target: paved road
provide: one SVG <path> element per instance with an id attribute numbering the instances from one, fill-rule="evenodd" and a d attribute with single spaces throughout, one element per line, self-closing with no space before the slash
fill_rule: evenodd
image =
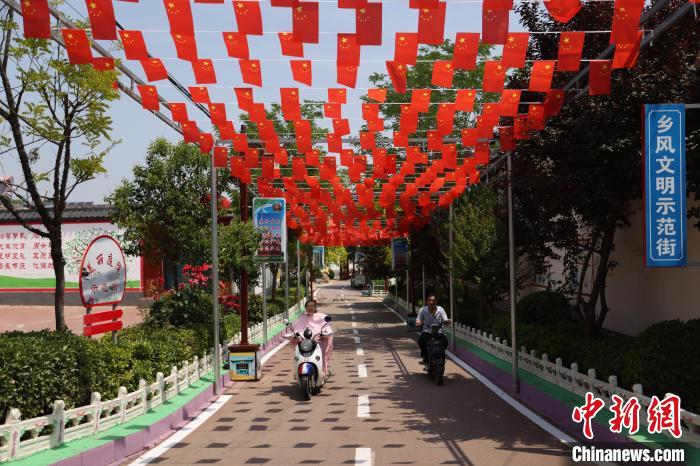
<path id="1" fill-rule="evenodd" d="M 332 364 L 335 375 L 319 395 L 310 402 L 302 401 L 298 387 L 293 384 L 291 372 L 292 348 L 289 344 L 272 357 L 263 368 L 264 376 L 262 381 L 235 385 L 228 392 L 232 399 L 199 428 L 155 460 L 152 464 L 209 464 L 232 465 L 257 464 L 277 465 L 310 464 L 436 465 L 441 464 L 479 465 L 571 465 L 569 449 L 512 408 L 451 361 L 447 363 L 445 384 L 439 388 L 423 373 L 419 364 L 417 347 L 398 318 L 378 301 L 360 297 L 359 293 L 345 288 L 344 293 L 349 302 L 329 302 L 340 293 L 342 285 L 330 285 L 319 291 L 320 310 L 333 316 L 335 347 Z"/>
<path id="2" fill-rule="evenodd" d="M 46 329 L 55 329 L 54 306 L 12 306 L 0 305 L 0 333 L 8 331 L 13 331 L 17 330 L 25 332 Z M 70 330 L 78 334 L 82 334 L 83 324 L 83 316 L 85 313 L 85 308 L 81 306 L 65 306 L 64 309 L 66 323 Z M 142 321 L 142 315 L 136 306 L 119 306 L 124 311 L 124 315 L 122 319 L 124 326 L 132 325 Z M 111 307 L 107 307 L 103 310 L 111 310 Z"/>

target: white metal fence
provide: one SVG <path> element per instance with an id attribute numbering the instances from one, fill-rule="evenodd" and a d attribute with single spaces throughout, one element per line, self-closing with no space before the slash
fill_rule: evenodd
<path id="1" fill-rule="evenodd" d="M 10 409 L 4 424 L 0 425 L 0 462 L 22 458 L 44 450 L 57 447 L 69 441 L 92 435 L 128 421 L 170 400 L 212 370 L 212 354 L 206 354 L 200 359 L 196 356 L 190 361 L 184 361 L 179 369 L 173 366 L 169 375 L 158 372 L 155 382 L 150 384 L 142 379 L 137 390 L 128 393 L 126 387 L 120 387 L 116 398 L 103 402 L 99 392 L 92 393 L 90 405 L 65 410 L 65 401 L 55 400 L 52 414 L 21 421 L 21 412 L 17 409 Z M 286 315 L 282 312 L 268 318 L 268 329 L 272 329 L 283 322 Z M 251 341 L 262 337 L 262 323 L 249 327 L 249 337 Z M 296 305 L 288 310 L 290 319 L 296 317 L 305 302 L 305 297 L 300 306 Z M 226 346 L 221 346 L 221 360 L 226 361 L 228 351 Z M 240 341 L 240 333 L 232 340 L 235 344 Z"/>
<path id="2" fill-rule="evenodd" d="M 580 396 L 585 396 L 586 392 L 590 392 L 606 401 L 606 406 L 610 406 L 612 402 L 612 395 L 617 395 L 626 400 L 634 396 L 639 400 L 641 407 L 640 412 L 645 413 L 651 401 L 650 397 L 644 396 L 641 384 L 634 384 L 631 392 L 618 386 L 617 377 L 613 375 L 609 377 L 607 382 L 597 379 L 595 369 L 588 369 L 587 373 L 581 373 L 577 363 L 572 363 L 569 368 L 563 366 L 562 358 L 555 358 L 553 362 L 549 360 L 549 355 L 545 353 L 537 358 L 537 351 L 533 349 L 529 350 L 523 345 L 518 353 L 519 368 Z M 456 336 L 505 361 L 512 362 L 512 349 L 506 340 L 461 324 L 457 323 L 455 329 Z M 700 447 L 700 416 L 689 411 L 681 410 L 681 418 L 682 440 L 696 447 Z M 646 427 L 647 423 L 646 415 L 642 414 L 640 418 L 640 426 Z M 406 300 L 398 298 L 400 307 L 406 309 Z M 395 303 L 395 297 L 391 294 L 390 299 Z"/>

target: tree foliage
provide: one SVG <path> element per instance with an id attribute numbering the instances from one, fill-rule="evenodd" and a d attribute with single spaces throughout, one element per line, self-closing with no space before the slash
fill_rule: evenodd
<path id="1" fill-rule="evenodd" d="M 39 236 L 49 239 L 56 281 L 55 292 L 55 311 L 56 329 L 66 329 L 63 311 L 63 297 L 65 281 L 64 260 L 61 249 L 63 215 L 68 199 L 77 186 L 93 179 L 104 171 L 103 159 L 116 142 L 111 139 L 112 121 L 108 113 L 109 102 L 118 98 L 118 92 L 112 87 L 117 75 L 114 71 L 97 71 L 90 65 L 73 66 L 69 64 L 64 50 L 56 43 L 45 39 L 20 39 L 14 13 L 4 4 L 0 9 L 0 79 L 2 83 L 0 94 L 0 115 L 1 119 L 0 144 L 4 154 L 10 154 L 18 160 L 21 168 L 21 181 L 5 183 L 17 201 L 13 203 L 9 197 L 0 196 L 0 202 L 24 228 Z M 30 224 L 18 212 L 18 206 L 35 211 L 40 219 L 40 225 Z"/>
<path id="2" fill-rule="evenodd" d="M 124 230 L 125 250 L 128 254 L 151 255 L 157 253 L 173 264 L 200 263 L 210 256 L 210 208 L 207 199 L 210 184 L 209 171 L 209 158 L 202 155 L 196 146 L 182 143 L 173 144 L 164 139 L 157 139 L 148 148 L 145 164 L 133 167 L 133 181 L 126 180 L 105 200 L 114 206 L 112 221 Z"/>
<path id="3" fill-rule="evenodd" d="M 599 331 L 609 310 L 605 291 L 608 272 L 617 265 L 613 256 L 616 229 L 629 227 L 631 215 L 638 209 L 641 196 L 641 106 L 646 103 L 681 102 L 697 102 L 700 95 L 700 76 L 697 63 L 699 37 L 690 15 L 672 27 L 664 35 L 654 39 L 653 46 L 643 50 L 634 69 L 613 71 L 611 96 L 583 96 L 577 99 L 569 98 L 560 114 L 551 120 L 543 131 L 520 144 L 514 158 L 514 181 L 519 245 L 538 270 L 544 269 L 550 260 L 563 260 L 567 270 L 564 287 L 576 297 L 576 309 L 589 336 Z M 565 28 L 591 31 L 596 25 L 609 23 L 613 11 L 610 3 L 588 4 Z M 537 4 L 521 4 L 518 8 L 522 23 L 531 31 L 561 30 Z M 528 59 L 554 59 L 556 55 L 558 36 L 537 33 L 530 45 Z M 608 45 L 607 35 L 587 35 L 585 55 L 594 57 Z M 658 24 L 682 3 L 676 0 L 659 10 L 645 29 Z M 592 268 L 594 277 L 588 298 L 584 294 L 582 279 Z M 559 73 L 552 87 L 561 87 L 570 75 Z M 698 125 L 688 124 L 688 132 L 697 139 Z M 512 83 L 516 87 L 528 87 L 516 76 Z M 691 148 L 688 158 L 696 157 L 697 149 Z M 523 100 L 530 100 L 530 96 L 523 94 Z"/>

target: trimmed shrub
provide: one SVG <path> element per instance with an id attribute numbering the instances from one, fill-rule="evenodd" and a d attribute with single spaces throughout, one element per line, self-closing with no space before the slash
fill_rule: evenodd
<path id="1" fill-rule="evenodd" d="M 681 397 L 683 408 L 697 413 L 700 409 L 700 356 L 697 340 L 700 329 L 700 318 L 687 321 L 673 320 L 656 323 L 645 330 L 635 339 L 625 356 L 623 377 L 626 384 L 641 383 L 645 394 L 663 397 L 669 391 Z"/>
<path id="2" fill-rule="evenodd" d="M 145 319 L 145 323 L 163 326 L 167 324 L 178 326 L 192 324 L 212 323 L 212 311 L 213 305 L 211 293 L 205 290 L 193 287 L 185 287 L 179 290 L 163 295 L 163 297 L 153 303 Z"/>
<path id="3" fill-rule="evenodd" d="M 549 324 L 564 321 L 570 318 L 571 312 L 571 307 L 567 299 L 563 294 L 549 290 L 545 290 L 530 294 L 522 298 L 517 304 L 516 310 L 518 321 L 525 323 L 536 323 Z"/>
<path id="4" fill-rule="evenodd" d="M 328 278 L 332 280 L 334 279 L 335 275 L 335 274 L 334 270 L 329 268 L 328 271 Z"/>

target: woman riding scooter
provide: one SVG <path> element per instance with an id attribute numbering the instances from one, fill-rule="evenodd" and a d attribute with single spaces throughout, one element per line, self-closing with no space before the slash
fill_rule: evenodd
<path id="1" fill-rule="evenodd" d="M 300 316 L 291 326 L 292 335 L 288 335 L 287 338 L 294 339 L 293 335 L 296 333 L 303 334 L 306 328 L 310 328 L 313 335 L 320 333 L 323 328 L 319 343 L 323 354 L 323 366 L 324 380 L 328 378 L 332 373 L 329 367 L 329 364 L 333 348 L 333 331 L 329 323 L 325 322 L 326 314 L 315 311 L 317 304 L 315 300 L 308 300 L 305 304 L 305 313 Z"/>

